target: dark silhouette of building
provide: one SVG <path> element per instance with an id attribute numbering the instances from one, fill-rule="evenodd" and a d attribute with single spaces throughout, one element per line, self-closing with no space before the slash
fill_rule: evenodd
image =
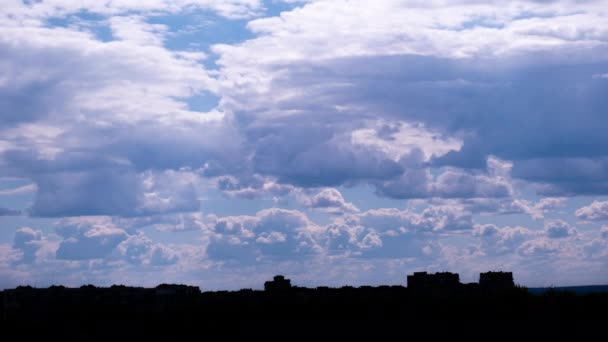
<path id="1" fill-rule="evenodd" d="M 19 287 L 0 291 L 0 330 L 5 337 L 15 335 L 16 339 L 39 334 L 44 338 L 59 336 L 64 339 L 88 340 L 93 336 L 103 340 L 116 338 L 117 334 L 134 338 L 159 337 L 174 339 L 181 333 L 186 336 L 203 332 L 208 336 L 218 335 L 224 338 L 228 335 L 246 337 L 273 334 L 291 336 L 295 332 L 310 337 L 325 334 L 340 336 L 401 337 L 439 335 L 445 337 L 480 335 L 490 336 L 511 334 L 518 338 L 525 335 L 590 336 L 608 336 L 605 324 L 607 318 L 608 293 L 597 293 L 582 295 L 553 291 L 533 296 L 523 287 L 513 287 L 505 291 L 484 290 L 479 283 L 461 284 L 458 274 L 418 272 L 407 277 L 409 287 L 397 286 L 353 286 L 309 288 L 291 285 L 290 280 L 278 275 L 264 284 L 266 291 L 247 289 L 236 291 L 202 291 L 197 287 L 175 284 L 162 284 L 154 288 L 133 287 L 121 285 L 102 287 L 87 285 L 76 288 L 53 286 L 46 288 Z M 505 272 L 489 272 L 480 274 L 480 281 L 486 289 L 501 289 L 513 285 L 513 274 Z"/>
<path id="2" fill-rule="evenodd" d="M 515 286 L 512 272 L 504 272 L 490 272 L 480 273 L 479 284 L 482 290 L 488 292 L 497 292 L 509 290 L 514 288 Z"/>
<path id="3" fill-rule="evenodd" d="M 460 287 L 459 275 L 455 273 L 445 272 L 439 272 L 434 274 L 430 274 L 426 272 L 414 272 L 414 275 L 407 275 L 407 287 L 413 292 L 419 294 L 431 294 L 435 295 L 455 293 Z"/>
<path id="4" fill-rule="evenodd" d="M 190 296 L 195 295 L 199 295 L 201 292 L 199 287 L 177 284 L 159 284 L 155 289 L 156 295 L 173 295 L 171 296 L 180 295 L 188 295 Z"/>
<path id="5" fill-rule="evenodd" d="M 281 275 L 276 275 L 272 281 L 267 281 L 264 283 L 264 287 L 265 291 L 281 292 L 290 290 L 292 288 L 290 279 L 286 279 L 285 277 Z"/>
<path id="6" fill-rule="evenodd" d="M 465 285 L 460 283 L 458 274 L 447 272 L 439 272 L 434 274 L 425 272 L 416 272 L 412 275 L 407 275 L 407 286 L 410 291 L 415 294 L 436 295 L 450 295 L 459 293 L 464 294 L 482 293 L 489 294 L 494 294 L 503 293 L 515 289 L 515 286 L 512 272 L 490 272 L 480 273 L 479 284 L 467 284 Z"/>

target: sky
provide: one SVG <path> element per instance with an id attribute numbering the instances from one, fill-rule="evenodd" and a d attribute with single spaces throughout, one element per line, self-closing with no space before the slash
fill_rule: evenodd
<path id="1" fill-rule="evenodd" d="M 284 274 L 299 286 L 405 284 L 406 275 L 414 271 L 449 271 L 459 273 L 463 282 L 477 282 L 479 271 L 514 271 L 515 282 L 526 286 L 558 286 L 608 283 L 608 1 L 525 0 L 520 1 L 438 0 L 2 0 L 0 7 L 0 288 L 82 284 L 154 286 L 162 282 L 198 285 L 204 290 L 259 288 L 275 274 Z"/>

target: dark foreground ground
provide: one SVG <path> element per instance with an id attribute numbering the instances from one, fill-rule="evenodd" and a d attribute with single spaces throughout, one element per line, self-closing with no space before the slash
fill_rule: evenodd
<path id="1" fill-rule="evenodd" d="M 550 292 L 543 295 L 531 295 L 524 289 L 515 289 L 503 294 L 461 293 L 410 293 L 407 288 L 398 286 L 382 287 L 304 289 L 296 288 L 286 291 L 271 292 L 244 290 L 233 292 L 198 292 L 197 288 L 136 289 L 123 287 L 66 289 L 61 287 L 45 289 L 21 289 L 4 291 L 2 304 L 3 318 L 0 322 L 0 336 L 60 338 L 64 339 L 157 338 L 193 337 L 197 340 L 236 336 L 274 336 L 291 340 L 306 336 L 326 337 L 433 336 L 480 336 L 492 338 L 542 336 L 608 337 L 608 293 L 580 295 L 566 292 Z"/>

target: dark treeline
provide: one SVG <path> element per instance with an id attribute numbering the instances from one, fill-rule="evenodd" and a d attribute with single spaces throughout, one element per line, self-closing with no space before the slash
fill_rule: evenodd
<path id="1" fill-rule="evenodd" d="M 408 278 L 408 287 L 399 286 L 318 288 L 314 289 L 292 286 L 289 280 L 279 276 L 265 284 L 265 290 L 253 290 L 202 292 L 198 287 L 162 284 L 155 288 L 143 288 L 120 286 L 101 288 L 88 285 L 76 289 L 58 286 L 42 289 L 23 287 L 2 291 L 2 318 L 0 330 L 5 334 L 22 336 L 35 335 L 71 338 L 169 337 L 190 336 L 203 339 L 207 336 L 272 335 L 293 339 L 303 336 L 385 336 L 389 335 L 414 336 L 484 336 L 489 337 L 538 335 L 543 336 L 608 336 L 608 293 L 579 294 L 550 290 L 540 295 L 530 294 L 525 288 L 501 282 L 501 274 L 490 275 L 485 284 L 461 284 L 449 273 L 428 274 L 418 273 Z"/>

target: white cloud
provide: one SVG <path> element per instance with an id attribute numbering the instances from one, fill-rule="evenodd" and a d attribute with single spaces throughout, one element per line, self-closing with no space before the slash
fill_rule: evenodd
<path id="1" fill-rule="evenodd" d="M 518 251 L 522 256 L 543 258 L 543 257 L 555 255 L 559 254 L 562 249 L 561 245 L 553 239 L 546 239 L 540 238 L 527 241 L 522 244 Z"/>
<path id="2" fill-rule="evenodd" d="M 27 193 L 35 192 L 37 189 L 35 184 L 30 184 L 22 186 L 16 188 L 0 190 L 0 196 L 9 196 Z"/>
<path id="3" fill-rule="evenodd" d="M 563 208 L 566 204 L 566 198 L 550 197 L 546 198 L 543 198 L 533 206 L 532 214 L 533 218 L 542 218 L 544 214 L 556 211 L 559 208 Z"/>
<path id="4" fill-rule="evenodd" d="M 95 0 L 82 0 L 78 1 L 64 0 L 49 0 L 33 1 L 28 4 L 18 1 L 10 0 L 5 9 L 8 17 L 15 17 L 20 20 L 44 19 L 76 14 L 82 11 L 103 15 L 114 15 L 133 12 L 145 13 L 164 12 L 175 13 L 195 8 L 212 11 L 223 16 L 236 19 L 250 17 L 260 13 L 262 9 L 262 2 L 258 0 L 174 0 L 170 1 L 160 0 L 142 0 L 138 1 L 126 0 L 101 1 Z"/>
<path id="5" fill-rule="evenodd" d="M 122 229 L 116 226 L 109 217 L 78 217 L 80 218 L 62 219 L 56 223 L 56 232 L 63 238 L 56 252 L 56 259 L 73 260 L 102 259 L 108 257 L 116 248 L 120 243 L 128 238 L 128 234 Z"/>
<path id="6" fill-rule="evenodd" d="M 0 98 L 3 104 L 1 144 L 6 146 L 0 155 L 4 175 L 30 178 L 37 190 L 33 214 L 44 216 L 96 214 L 125 214 L 134 210 L 148 213 L 154 210 L 162 212 L 195 208 L 196 196 L 189 194 L 190 204 L 183 202 L 184 192 L 171 194 L 171 187 L 165 187 L 163 195 L 155 189 L 147 190 L 142 181 L 150 177 L 150 169 L 161 170 L 185 167 L 199 168 L 211 160 L 238 158 L 238 153 L 224 153 L 239 145 L 239 139 L 228 133 L 231 125 L 220 112 L 203 113 L 189 110 L 183 99 L 213 89 L 214 82 L 205 69 L 195 60 L 179 52 L 171 51 L 160 46 L 141 45 L 142 40 L 154 40 L 160 33 L 148 29 L 140 17 L 128 17 L 115 22 L 143 28 L 148 38 L 128 39 L 124 41 L 102 42 L 86 32 L 65 28 L 48 28 L 25 23 L 20 26 L 3 26 L 0 32 L 0 44 L 5 62 L 0 65 L 5 80 L 0 87 Z M 158 171 L 155 177 L 169 178 L 168 172 Z M 183 171 L 170 178 L 189 178 Z"/>
<path id="7" fill-rule="evenodd" d="M 412 260 L 424 259 L 429 260 L 438 256 L 437 252 L 440 248 L 436 241 L 442 231 L 431 231 L 429 225 L 441 226 L 446 222 L 431 222 L 429 211 L 419 214 L 387 208 L 385 209 L 371 210 L 364 213 L 351 215 L 337 220 L 324 228 L 324 233 L 320 238 L 328 254 L 334 256 L 362 258 L 367 260 L 372 259 L 397 259 L 408 258 Z M 436 218 L 441 221 L 448 219 L 444 216 Z M 446 227 L 437 227 L 441 229 Z"/>
<path id="8" fill-rule="evenodd" d="M 321 233 L 322 229 L 311 222 L 305 214 L 296 210 L 274 209 L 267 209 L 259 212 L 254 216 L 241 216 L 217 218 L 214 227 L 215 233 L 207 249 L 208 256 L 215 260 L 230 260 L 240 263 L 247 263 L 269 259 L 271 260 L 296 259 L 314 256 L 321 251 L 317 241 L 317 235 Z"/>
<path id="9" fill-rule="evenodd" d="M 608 243 L 607 239 L 603 238 L 604 239 L 594 239 L 582 245 L 582 249 L 586 257 L 590 259 L 596 259 L 605 260 L 606 257 L 608 257 Z"/>
<path id="10" fill-rule="evenodd" d="M 564 238 L 573 236 L 577 234 L 577 230 L 571 226 L 566 222 L 562 220 L 550 220 L 546 221 L 544 226 L 546 233 L 549 238 Z"/>
<path id="11" fill-rule="evenodd" d="M 144 121 L 157 120 L 157 124 L 168 125 L 168 119 L 197 124 L 222 117 L 216 113 L 200 113 L 189 111 L 183 102 L 178 100 L 206 91 L 213 91 L 214 82 L 205 69 L 199 64 L 179 51 L 172 51 L 162 47 L 142 43 L 161 39 L 162 33 L 154 26 L 144 23 L 142 17 L 120 17 L 112 19 L 118 32 L 126 31 L 120 37 L 129 39 L 121 41 L 101 42 L 89 33 L 68 28 L 19 25 L 2 27 L 0 31 L 0 42 L 5 62 L 0 67 L 6 80 L 0 88 L 0 93 L 6 102 L 6 113 L 1 120 L 14 124 L 37 121 L 44 129 L 45 144 L 53 144 L 59 135 L 86 123 L 98 129 L 110 127 L 119 122 L 133 124 Z M 17 138 L 24 133 L 20 126 L 18 130 L 7 131 L 4 136 Z M 128 26 L 129 29 L 119 30 L 118 26 Z M 53 136 L 48 136 L 48 132 L 58 132 Z"/>
<path id="12" fill-rule="evenodd" d="M 12 247 L 17 250 L 19 250 L 22 254 L 20 261 L 26 263 L 30 263 L 35 261 L 37 257 L 38 251 L 43 247 L 46 242 L 46 240 L 40 230 L 36 230 L 28 227 L 23 227 L 18 229 L 15 233 Z"/>
<path id="13" fill-rule="evenodd" d="M 576 210 L 575 215 L 579 218 L 585 220 L 593 221 L 608 220 L 608 201 L 593 201 L 589 206 L 585 206 L 580 208 Z"/>
<path id="14" fill-rule="evenodd" d="M 148 171 L 143 174 L 143 187 L 144 185 L 143 197 L 140 202 L 142 204 L 135 210 L 139 214 L 145 214 L 166 213 L 187 211 L 194 212 L 200 210 L 200 203 L 196 189 L 199 183 L 199 177 L 196 173 L 181 171 L 166 170 L 163 172 L 154 172 Z"/>
<path id="15" fill-rule="evenodd" d="M 396 161 L 419 150 L 423 152 L 423 160 L 427 161 L 433 157 L 438 157 L 444 155 L 450 151 L 456 151 L 461 148 L 462 142 L 454 138 L 442 136 L 427 129 L 422 124 L 414 125 L 404 122 L 388 122 L 381 120 L 370 123 L 368 127 L 352 131 L 352 142 L 356 145 L 362 145 L 372 147 L 377 150 L 381 151 Z"/>
<path id="16" fill-rule="evenodd" d="M 440 197 L 480 197 L 484 198 L 503 197 L 509 197 L 513 191 L 509 181 L 502 178 L 494 178 L 484 175 L 475 175 L 463 172 L 448 170 L 437 177 L 437 181 L 434 185 L 436 195 Z"/>
<path id="17" fill-rule="evenodd" d="M 149 260 L 149 264 L 156 266 L 166 266 L 176 264 L 179 260 L 179 256 L 176 251 L 161 244 L 156 244 L 152 249 L 151 255 Z"/>
<path id="18" fill-rule="evenodd" d="M 359 209 L 352 203 L 346 201 L 338 190 L 334 188 L 326 188 L 312 196 L 304 196 L 301 200 L 306 207 L 322 210 L 332 214 L 342 214 L 359 212 Z"/>
<path id="19" fill-rule="evenodd" d="M 172 233 L 195 231 L 209 231 L 208 221 L 212 221 L 212 218 L 206 217 L 200 212 L 193 212 L 191 213 L 182 213 L 160 214 L 156 214 L 152 216 L 142 216 L 126 218 L 113 218 L 117 225 L 122 226 L 129 227 L 133 229 L 144 229 L 151 228 L 163 232 L 174 232 Z"/>
<path id="20" fill-rule="evenodd" d="M 487 173 L 449 168 L 444 170 L 433 179 L 430 168 L 424 164 L 420 150 L 413 150 L 411 154 L 403 157 L 401 161 L 405 169 L 405 173 L 395 180 L 386 181 L 378 185 L 378 193 L 393 198 L 425 198 L 429 197 L 452 198 L 493 198 L 510 197 L 513 193 L 512 183 L 509 173 L 512 164 L 491 156 L 487 158 Z"/>
<path id="21" fill-rule="evenodd" d="M 217 179 L 217 186 L 223 193 L 232 198 L 251 199 L 256 199 L 269 197 L 277 201 L 279 201 L 296 190 L 296 188 L 288 184 L 281 184 L 274 180 L 256 175 L 251 176 L 245 175 L 239 175 L 239 178 L 232 176 L 222 176 Z"/>
<path id="22" fill-rule="evenodd" d="M 253 62 L 246 57 L 248 51 L 257 51 L 256 60 L 263 63 L 292 60 L 324 59 L 351 56 L 414 54 L 442 56 L 457 58 L 479 56 L 511 54 L 524 51 L 551 49 L 566 46 L 587 46 L 600 45 L 608 36 L 603 24 L 606 12 L 598 1 L 577 5 L 577 12 L 559 2 L 532 2 L 520 1 L 485 3 L 473 2 L 447 2 L 422 4 L 416 1 L 402 1 L 382 0 L 373 2 L 337 0 L 332 1 L 314 1 L 297 10 L 282 13 L 280 17 L 263 18 L 250 21 L 249 28 L 260 37 L 237 46 L 217 46 L 215 51 L 222 52 L 225 63 L 249 65 Z M 361 21 L 369 24 L 361 26 Z"/>
<path id="23" fill-rule="evenodd" d="M 546 214 L 553 213 L 566 205 L 566 198 L 561 198 L 551 197 L 543 198 L 536 202 L 531 201 L 519 198 L 486 198 L 481 197 L 477 198 L 442 200 L 447 203 L 454 202 L 460 202 L 471 212 L 476 213 L 502 215 L 521 214 L 530 215 L 533 219 L 538 220 L 543 219 Z"/>
<path id="24" fill-rule="evenodd" d="M 486 224 L 484 225 L 476 225 L 473 235 L 480 238 L 482 243 L 481 247 L 484 253 L 488 255 L 498 255 L 510 253 L 515 253 L 523 244 L 536 236 L 534 232 L 524 227 L 518 226 L 513 227 L 507 226 L 503 227 L 499 227 L 493 224 Z"/>
<path id="25" fill-rule="evenodd" d="M 37 176 L 38 188 L 31 214 L 35 216 L 48 216 L 52 217 L 90 215 L 105 215 L 132 216 L 158 214 L 164 214 L 174 212 L 194 212 L 200 208 L 196 187 L 199 177 L 191 172 L 166 170 L 162 172 L 147 171 L 138 175 L 131 169 L 122 169 L 117 165 L 115 168 L 107 167 L 85 172 L 58 172 L 53 174 Z"/>
<path id="26" fill-rule="evenodd" d="M 231 18 L 253 17 L 264 11 L 261 0 L 91 1 L 44 0 L 25 6 L 21 1 L 5 0 L 0 19 L 0 174 L 32 181 L 27 187 L 0 191 L 4 197 L 35 190 L 32 215 L 75 218 L 58 222 L 55 235 L 42 236 L 38 230 L 19 230 L 10 253 L 0 250 L 5 259 L 23 258 L 17 268 L 46 276 L 59 269 L 73 283 L 88 275 L 96 279 L 133 279 L 129 272 L 163 268 L 163 272 L 213 274 L 226 265 L 301 269 L 313 263 L 323 270 L 349 266 L 352 274 L 382 274 L 387 268 L 460 266 L 466 268 L 499 262 L 539 271 L 536 261 L 567 265 L 597 261 L 606 254 L 606 228 L 602 228 L 595 240 L 564 222 L 547 220 L 543 231 L 514 226 L 476 225 L 477 213 L 526 214 L 538 220 L 564 206 L 565 198 L 544 198 L 536 202 L 515 196 L 527 193 L 526 182 L 534 183 L 539 191 L 557 196 L 606 191 L 606 135 L 600 122 L 603 118 L 607 43 L 606 10 L 603 1 L 492 1 L 301 1 L 300 8 L 248 22 L 253 37 L 240 43 L 215 45 L 208 51 L 175 51 L 164 45 L 175 36 L 171 26 L 153 24 L 159 16 L 210 11 Z M 222 193 L 234 199 L 274 199 L 275 206 L 293 195 L 305 207 L 341 214 L 319 225 L 299 210 L 267 209 L 253 215 L 207 216 L 200 213 L 201 177 L 210 177 Z M 379 195 L 395 198 L 424 198 L 416 209 L 383 208 L 361 212 L 333 186 L 374 186 Z M 142 234 L 144 229 L 156 229 L 155 237 L 172 232 L 190 231 L 174 238 L 197 236 L 192 245 L 166 245 Z M 187 105 L 192 96 L 218 96 L 218 108 L 201 113 Z M 608 218 L 600 201 L 575 211 L 578 218 L 591 221 Z M 115 41 L 102 42 L 97 28 L 109 29 Z M 95 24 L 79 17 L 82 12 L 102 15 Z M 65 27 L 49 27 L 51 18 L 66 22 Z M 106 213 L 109 217 L 78 217 Z M 50 252 L 57 260 L 42 260 Z M 216 71 L 202 65 L 217 65 Z"/>
<path id="27" fill-rule="evenodd" d="M 308 217 L 299 211 L 280 209 L 269 209 L 258 212 L 255 216 L 216 217 L 213 236 L 207 249 L 208 256 L 213 260 L 242 264 L 246 264 L 271 260 L 308 260 L 329 255 L 344 257 L 379 258 L 425 258 L 436 257 L 440 247 L 435 240 L 442 234 L 453 232 L 462 232 L 472 229 L 473 225 L 470 214 L 451 207 L 428 207 L 419 213 L 388 208 L 374 210 L 337 217 L 334 222 L 324 226 L 320 226 L 310 221 Z"/>
<path id="28" fill-rule="evenodd" d="M 395 160 L 417 148 L 424 150 L 423 162 L 434 152 L 433 165 L 448 165 L 479 169 L 481 161 L 494 154 L 498 158 L 511 161 L 515 171 L 520 160 L 540 155 L 543 170 L 551 170 L 544 159 L 571 125 L 561 125 L 554 134 L 538 134 L 546 125 L 529 112 L 551 112 L 586 129 L 589 146 L 602 146 L 606 140 L 591 122 L 598 121 L 601 105 L 588 107 L 583 120 L 573 120 L 571 112 L 581 102 L 598 103 L 601 89 L 588 93 L 585 99 L 558 94 L 572 94 L 567 83 L 552 77 L 588 79 L 585 63 L 589 55 L 602 56 L 608 36 L 605 26 L 606 11 L 599 0 L 577 4 L 570 2 L 431 2 L 426 4 L 388 1 L 314 1 L 276 17 L 253 20 L 248 24 L 256 37 L 239 44 L 214 46 L 214 51 L 220 56 L 222 105 L 256 123 L 255 136 L 262 136 L 264 125 L 275 127 L 268 142 L 286 147 L 271 149 L 264 145 L 266 166 L 304 169 L 308 166 L 333 176 L 338 171 L 309 157 L 326 151 L 335 155 L 340 164 L 346 160 L 344 151 L 371 154 Z M 387 184 L 379 192 L 397 198 L 416 197 L 429 191 L 429 186 L 421 186 L 429 176 L 423 165 L 404 165 L 400 180 L 394 173 L 366 173 L 356 180 L 382 178 Z M 439 196 L 460 196 L 462 192 L 505 196 L 512 190 L 508 184 L 496 183 L 497 173 L 488 179 L 479 174 L 448 174 L 449 182 L 460 180 L 462 186 L 438 192 Z M 292 138 L 309 140 L 308 148 L 278 137 L 284 127 L 301 126 L 312 119 L 332 125 L 335 133 L 324 136 L 304 134 Z M 257 171 L 278 176 L 280 181 L 295 182 L 292 174 L 285 175 L 271 167 L 260 167 Z M 567 192 L 553 192 L 554 196 L 594 190 L 594 185 L 584 185 Z M 554 97 L 553 108 L 537 106 L 534 98 Z M 565 72 L 566 65 L 577 65 L 581 72 Z M 344 135 L 351 136 L 350 146 L 339 139 Z M 285 157 L 274 164 L 267 160 L 273 157 Z M 541 69 L 547 60 L 552 71 Z M 537 75 L 532 83 L 524 75 Z M 551 179 L 549 173 L 537 181 Z M 589 149 L 581 148 L 578 153 L 589 153 Z M 582 177 L 580 183 L 587 182 L 591 177 Z M 351 164 L 372 164 L 368 160 Z M 316 186 L 337 184 L 316 182 Z M 598 57 L 598 63 L 605 63 L 604 57 Z M 557 82 L 559 89 L 547 86 Z M 368 150 L 353 148 L 353 143 Z"/>
<path id="29" fill-rule="evenodd" d="M 601 237 L 604 239 L 608 240 L 608 226 L 603 226 L 600 231 L 601 233 Z"/>
<path id="30" fill-rule="evenodd" d="M 359 223 L 363 226 L 372 228 L 381 231 L 392 231 L 407 230 L 411 229 L 425 231 L 450 231 L 467 230 L 473 228 L 472 218 L 471 213 L 466 211 L 463 207 L 448 205 L 430 206 L 424 209 L 419 213 L 408 210 L 399 210 L 395 208 L 375 209 L 364 212 L 357 217 Z"/>
<path id="31" fill-rule="evenodd" d="M 137 234 L 129 236 L 129 238 L 121 242 L 117 247 L 118 249 L 128 262 L 138 265 L 142 265 L 165 266 L 174 264 L 179 261 L 179 257 L 175 251 L 161 244 L 155 243 L 140 232 Z"/>
<path id="32" fill-rule="evenodd" d="M 168 30 L 167 26 L 158 24 L 150 24 L 145 22 L 145 18 L 138 16 L 116 16 L 109 19 L 109 24 L 114 38 L 118 40 L 132 42 L 139 45 L 162 45 L 164 36 Z"/>
<path id="33" fill-rule="evenodd" d="M 347 255 L 357 251 L 359 235 L 364 231 L 365 227 L 350 224 L 338 223 L 333 223 L 325 227 L 325 238 L 327 239 L 327 243 L 326 247 L 329 254 L 345 254 Z M 367 245 L 365 242 L 363 245 Z"/>

